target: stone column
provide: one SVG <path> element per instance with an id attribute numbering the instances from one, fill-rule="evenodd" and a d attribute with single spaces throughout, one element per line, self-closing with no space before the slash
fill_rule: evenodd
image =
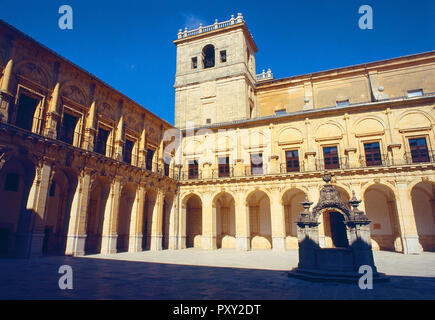
<path id="1" fill-rule="evenodd" d="M 164 193 L 161 189 L 157 191 L 156 201 L 153 210 L 152 216 L 151 233 L 150 250 L 156 251 L 158 250 L 162 250 L 162 245 L 163 237 L 162 233 L 163 211 Z"/>
<path id="2" fill-rule="evenodd" d="M 33 225 L 29 235 L 30 237 L 28 254 L 30 257 L 41 256 L 43 244 L 46 215 L 46 208 L 50 183 L 52 176 L 51 164 L 44 159 L 41 159 L 36 167 L 36 174 L 29 195 L 27 203 L 27 208 L 33 216 Z"/>
<path id="3" fill-rule="evenodd" d="M 51 99 L 49 106 L 49 109 L 47 113 L 46 127 L 45 131 L 45 135 L 50 138 L 55 139 L 57 138 L 57 127 L 59 123 L 60 119 L 60 113 L 58 109 L 59 103 L 59 96 L 60 84 L 61 83 L 57 82 L 54 87 Z"/>
<path id="4" fill-rule="evenodd" d="M 180 202 L 180 215 L 179 226 L 178 237 L 179 249 L 185 249 L 186 247 L 186 241 L 187 237 L 186 233 L 187 227 L 186 229 L 187 223 L 187 211 L 186 204 L 181 203 L 181 199 Z"/>
<path id="5" fill-rule="evenodd" d="M 121 117 L 118 123 L 115 139 L 115 159 L 119 161 L 123 161 L 124 139 L 124 118 L 122 114 Z"/>
<path id="6" fill-rule="evenodd" d="M 72 202 L 71 207 L 68 229 L 66 248 L 65 254 L 67 255 L 80 256 L 85 254 L 86 232 L 89 199 L 91 190 L 92 180 L 92 176 L 93 170 L 85 168 L 78 178 L 78 184 L 75 191 Z"/>
<path id="7" fill-rule="evenodd" d="M 10 107 L 13 103 L 13 96 L 9 90 L 11 79 L 14 61 L 12 56 L 7 63 L 5 68 L 3 72 L 3 75 L 0 90 L 0 121 L 7 123 L 9 120 Z"/>
<path id="8" fill-rule="evenodd" d="M 245 198 L 245 194 L 242 190 L 237 193 L 237 199 L 235 199 L 235 217 L 236 223 L 235 221 L 236 227 L 236 246 L 237 250 L 247 251 L 251 249 L 250 242 L 250 231 L 249 214 L 249 210 L 246 204 Z"/>
<path id="9" fill-rule="evenodd" d="M 84 149 L 88 150 L 89 151 L 94 151 L 95 149 L 96 124 L 96 103 L 97 102 L 93 101 L 90 108 L 86 122 L 85 134 L 84 145 Z"/>
<path id="10" fill-rule="evenodd" d="M 405 254 L 418 254 L 423 251 L 421 246 L 419 242 L 419 238 L 415 221 L 410 192 L 408 189 L 407 181 L 398 181 L 396 185 L 398 194 L 396 201 L 397 201 L 397 208 L 399 220 L 399 225 L 401 233 L 402 238 L 403 250 Z"/>
<path id="11" fill-rule="evenodd" d="M 272 240 L 272 249 L 276 251 L 285 251 L 285 238 L 286 234 L 285 229 L 285 219 L 284 208 L 281 201 L 279 191 L 278 189 L 272 190 L 271 205 L 271 218 Z"/>
<path id="12" fill-rule="evenodd" d="M 144 213 L 144 209 L 146 193 L 145 185 L 139 185 L 136 191 L 134 202 L 132 209 L 132 214 L 130 222 L 130 226 L 128 252 L 138 252 L 142 251 L 142 243 L 143 235 L 142 231 L 143 229 Z"/>
<path id="13" fill-rule="evenodd" d="M 116 253 L 117 249 L 117 230 L 119 207 L 122 187 L 121 180 L 117 177 L 115 177 L 111 184 L 110 191 L 105 207 L 102 236 L 101 251 L 102 254 L 109 254 Z"/>
<path id="14" fill-rule="evenodd" d="M 278 141 L 277 140 L 276 128 L 272 122 L 269 126 L 270 135 L 269 133 L 270 140 L 269 138 L 270 149 L 271 153 L 270 154 L 270 169 L 269 173 L 280 173 L 279 154 L 277 149 L 277 145 Z"/>
<path id="15" fill-rule="evenodd" d="M 177 200 L 177 195 L 175 195 L 172 207 L 170 208 L 169 235 L 169 240 L 168 249 L 178 249 L 177 238 L 177 230 L 179 230 L 179 223 L 180 219 L 179 214 Z"/>
<path id="16" fill-rule="evenodd" d="M 217 234 L 217 226 L 216 213 L 216 209 L 213 204 L 213 200 L 210 193 L 208 193 L 203 196 L 202 208 L 203 206 L 202 213 L 202 249 L 206 249 L 210 250 L 217 249 L 217 240 L 216 242 Z"/>

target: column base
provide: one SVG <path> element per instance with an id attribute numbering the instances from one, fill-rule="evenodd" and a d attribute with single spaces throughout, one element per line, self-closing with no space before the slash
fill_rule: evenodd
<path id="1" fill-rule="evenodd" d="M 272 250 L 275 251 L 284 251 L 286 250 L 285 243 L 285 237 L 281 236 L 275 236 L 277 237 L 272 237 Z"/>
<path id="2" fill-rule="evenodd" d="M 236 249 L 242 251 L 248 251 L 251 249 L 250 246 L 250 237 L 244 236 L 236 236 Z"/>
<path id="3" fill-rule="evenodd" d="M 169 240 L 168 249 L 171 250 L 176 250 L 177 248 L 177 237 L 175 236 L 169 236 Z"/>
<path id="4" fill-rule="evenodd" d="M 320 235 L 318 236 L 319 242 L 319 247 L 321 248 L 325 248 L 326 244 L 325 237 L 324 235 Z"/>
<path id="5" fill-rule="evenodd" d="M 180 242 L 178 242 L 179 244 L 179 248 L 177 249 L 185 249 L 187 248 L 186 241 L 186 236 L 180 236 L 178 240 Z"/>
<path id="6" fill-rule="evenodd" d="M 143 236 L 141 235 L 131 235 L 133 236 L 129 236 L 129 241 L 128 252 L 141 252 L 142 250 L 142 242 Z"/>
<path id="7" fill-rule="evenodd" d="M 152 235 L 150 238 L 150 250 L 153 251 L 157 251 L 162 250 L 162 246 L 163 236 L 161 235 Z"/>
<path id="8" fill-rule="evenodd" d="M 67 235 L 67 241 L 66 246 L 65 255 L 80 256 L 81 256 L 85 255 L 85 247 L 87 235 L 85 234 L 83 235 L 78 234 L 74 235 Z"/>
<path id="9" fill-rule="evenodd" d="M 202 249 L 209 250 L 215 250 L 217 249 L 217 245 L 216 236 L 201 235 L 203 236 L 201 237 L 202 243 Z"/>
<path id="10" fill-rule="evenodd" d="M 423 249 L 419 242 L 419 237 L 417 236 L 403 236 L 402 239 L 404 254 L 418 254 L 422 253 Z"/>
<path id="11" fill-rule="evenodd" d="M 30 246 L 29 255 L 30 258 L 37 257 L 41 257 L 43 254 L 42 250 L 43 246 L 44 238 L 44 233 L 32 233 L 31 236 Z"/>
<path id="12" fill-rule="evenodd" d="M 114 235 L 104 235 L 102 236 L 101 249 L 101 254 L 112 254 L 117 252 L 117 239 L 118 235 L 116 234 Z"/>

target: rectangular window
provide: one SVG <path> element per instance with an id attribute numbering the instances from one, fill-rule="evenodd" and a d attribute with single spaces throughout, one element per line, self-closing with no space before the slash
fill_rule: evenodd
<path id="1" fill-rule="evenodd" d="M 409 90 L 407 93 L 407 97 L 414 97 L 423 96 L 423 91 L 422 89 L 419 89 L 415 90 Z"/>
<path id="2" fill-rule="evenodd" d="M 105 156 L 106 155 L 106 151 L 107 141 L 110 133 L 109 131 L 102 128 L 100 128 L 98 129 L 97 138 L 96 148 L 95 150 L 96 152 Z"/>
<path id="3" fill-rule="evenodd" d="M 17 109 L 16 122 L 16 126 L 31 131 L 33 126 L 33 122 L 34 116 L 39 100 L 32 98 L 22 94 L 19 98 Z"/>
<path id="4" fill-rule="evenodd" d="M 263 168 L 262 153 L 258 153 L 260 154 L 251 154 L 251 173 L 252 175 L 256 175 L 263 174 Z"/>
<path id="5" fill-rule="evenodd" d="M 229 157 L 222 157 L 218 159 L 219 165 L 219 177 L 229 177 L 230 175 Z"/>
<path id="6" fill-rule="evenodd" d="M 198 160 L 189 160 L 188 165 L 188 178 L 191 179 L 197 179 L 198 177 Z"/>
<path id="7" fill-rule="evenodd" d="M 275 115 L 278 116 L 287 114 L 286 109 L 280 109 L 282 110 L 277 110 L 275 111 Z"/>
<path id="8" fill-rule="evenodd" d="M 299 162 L 298 150 L 290 150 L 292 151 L 287 151 L 285 152 L 286 158 L 286 172 L 293 172 L 300 171 Z"/>
<path id="9" fill-rule="evenodd" d="M 349 99 L 346 100 L 336 101 L 336 105 L 339 106 L 345 106 L 350 104 Z"/>
<path id="10" fill-rule="evenodd" d="M 209 118 L 206 119 L 206 124 L 211 124 L 211 119 Z"/>
<path id="11" fill-rule="evenodd" d="M 412 160 L 413 163 L 425 162 L 429 162 L 430 161 L 429 156 L 429 154 L 425 138 L 412 138 L 414 139 L 409 139 L 409 142 Z"/>
<path id="12" fill-rule="evenodd" d="M 225 62 L 227 61 L 226 50 L 222 50 L 224 51 L 220 51 L 221 62 Z"/>
<path id="13" fill-rule="evenodd" d="M 150 149 L 147 149 L 146 160 L 146 169 L 148 170 L 152 170 L 152 166 L 154 151 Z"/>
<path id="14" fill-rule="evenodd" d="M 74 140 L 74 135 L 76 126 L 79 118 L 68 113 L 64 113 L 60 133 L 60 137 L 58 138 L 62 141 L 72 145 Z"/>
<path id="15" fill-rule="evenodd" d="M 374 142 L 372 143 L 364 143 L 365 158 L 366 166 L 375 166 L 382 165 L 381 153 L 380 148 L 379 142 Z"/>
<path id="16" fill-rule="evenodd" d="M 169 176 L 170 164 L 171 158 L 169 157 L 165 157 L 164 160 L 164 174 L 165 176 Z"/>
<path id="17" fill-rule="evenodd" d="M 338 169 L 339 167 L 339 161 L 337 148 L 338 147 L 335 146 L 331 147 L 323 147 L 324 163 L 325 169 Z"/>
<path id="18" fill-rule="evenodd" d="M 196 69 L 197 67 L 197 57 L 193 57 L 191 61 L 191 65 L 192 69 Z"/>
<path id="19" fill-rule="evenodd" d="M 124 162 L 132 164 L 132 154 L 134 145 L 134 141 L 130 140 L 131 139 L 126 139 L 124 147 Z"/>
<path id="20" fill-rule="evenodd" d="M 4 186 L 4 190 L 9 191 L 17 192 L 18 190 L 19 185 L 20 177 L 18 174 L 14 173 L 8 173 L 6 176 Z"/>

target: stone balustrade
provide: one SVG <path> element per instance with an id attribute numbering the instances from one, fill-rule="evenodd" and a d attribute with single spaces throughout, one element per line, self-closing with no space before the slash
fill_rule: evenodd
<path id="1" fill-rule="evenodd" d="M 230 19 L 226 21 L 220 22 L 216 19 L 214 23 L 214 24 L 206 26 L 202 26 L 202 24 L 197 28 L 192 30 L 188 30 L 187 26 L 183 32 L 182 29 L 179 29 L 178 35 L 178 39 L 184 38 L 211 31 L 213 30 L 227 27 L 231 25 L 240 24 L 244 22 L 243 17 L 241 13 L 238 13 L 237 17 L 235 19 L 233 14 Z"/>

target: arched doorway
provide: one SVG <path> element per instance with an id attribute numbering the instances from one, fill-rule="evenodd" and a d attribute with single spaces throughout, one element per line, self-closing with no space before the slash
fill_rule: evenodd
<path id="1" fill-rule="evenodd" d="M 192 194 L 184 201 L 185 215 L 184 215 L 186 230 L 186 247 L 202 248 L 201 240 L 202 232 L 202 202 L 198 195 Z"/>
<path id="2" fill-rule="evenodd" d="M 206 70 L 206 68 L 210 68 L 215 66 L 215 49 L 213 45 L 209 44 L 204 47 L 202 51 L 203 62 L 203 66 Z"/>
<path id="3" fill-rule="evenodd" d="M 43 245 L 43 253 L 50 255 L 63 255 L 65 251 L 67 234 L 72 200 L 77 186 L 77 175 L 72 172 L 68 172 L 61 170 L 57 170 L 52 179 L 49 189 L 47 203 Z"/>
<path id="4" fill-rule="evenodd" d="M 251 238 L 251 249 L 271 249 L 272 247 L 271 217 L 270 208 L 270 201 L 268 196 L 264 191 L 256 190 L 249 194 L 246 201 L 249 211 L 250 236 Z"/>
<path id="5" fill-rule="evenodd" d="M 364 194 L 364 202 L 366 214 L 371 222 L 370 226 L 371 232 L 372 246 L 373 250 L 403 251 L 400 239 L 400 231 L 399 231 L 395 196 L 392 190 L 387 186 L 380 184 L 376 184 L 367 188 Z"/>
<path id="6" fill-rule="evenodd" d="M 29 194 L 35 175 L 35 167 L 31 162 L 26 159 L 16 158 L 12 157 L 5 163 L 0 171 L 0 201 L 1 205 L 0 216 L 0 256 L 8 256 L 16 254 L 23 257 L 27 252 L 28 243 L 24 238 L 21 242 L 18 236 L 31 232 L 31 228 L 33 216 L 26 209 L 27 202 Z"/>
<path id="7" fill-rule="evenodd" d="M 321 211 L 321 216 L 319 219 L 320 223 L 319 228 L 319 243 L 320 247 L 325 248 L 349 247 L 349 241 L 346 224 L 344 223 L 345 219 L 345 213 L 341 210 L 337 210 L 333 208 L 329 208 L 329 209 Z M 333 186 L 338 192 L 341 202 L 345 205 L 346 210 L 350 210 L 349 202 L 350 198 L 348 192 L 344 189 L 338 186 Z"/>
<path id="8" fill-rule="evenodd" d="M 96 179 L 93 185 L 88 206 L 87 229 L 87 234 L 85 248 L 85 254 L 93 254 L 101 252 L 101 243 L 102 237 L 103 223 L 106 205 L 110 191 L 110 181 L 101 177 Z"/>
<path id="9" fill-rule="evenodd" d="M 156 204 L 157 194 L 156 190 L 152 189 L 147 189 L 146 194 L 144 206 L 143 223 L 143 231 L 142 246 L 143 250 L 150 250 L 151 244 L 151 236 L 152 220 L 154 208 Z"/>
<path id="10" fill-rule="evenodd" d="M 169 247 L 169 241 L 171 233 L 172 232 L 170 231 L 174 229 L 172 225 L 173 221 L 173 217 L 170 215 L 173 214 L 174 195 L 170 194 L 171 195 L 166 195 L 164 199 L 163 210 L 163 221 L 162 225 L 163 231 L 162 229 L 163 241 L 163 249 L 168 249 Z"/>
<path id="11" fill-rule="evenodd" d="M 235 204 L 233 196 L 226 192 L 217 194 L 213 201 L 213 207 L 216 211 L 217 248 L 236 249 L 236 244 L 235 213 Z"/>
<path id="12" fill-rule="evenodd" d="M 412 204 L 416 226 L 420 244 L 424 251 L 435 251 L 435 184 L 432 182 L 420 182 L 412 188 L 411 193 Z"/>
<path id="13" fill-rule="evenodd" d="M 120 200 L 119 204 L 119 208 L 117 228 L 117 235 L 118 233 L 117 242 L 117 252 L 123 252 L 128 251 L 131 218 L 133 205 L 135 200 L 136 190 L 136 186 L 132 184 L 128 183 L 122 188 Z"/>
<path id="14" fill-rule="evenodd" d="M 286 245 L 286 249 L 298 249 L 297 226 L 295 222 L 299 216 L 304 210 L 303 206 L 301 204 L 305 198 L 305 194 L 302 190 L 298 189 L 291 189 L 286 191 L 283 195 L 282 200 L 282 204 L 284 209 L 285 223 Z"/>

